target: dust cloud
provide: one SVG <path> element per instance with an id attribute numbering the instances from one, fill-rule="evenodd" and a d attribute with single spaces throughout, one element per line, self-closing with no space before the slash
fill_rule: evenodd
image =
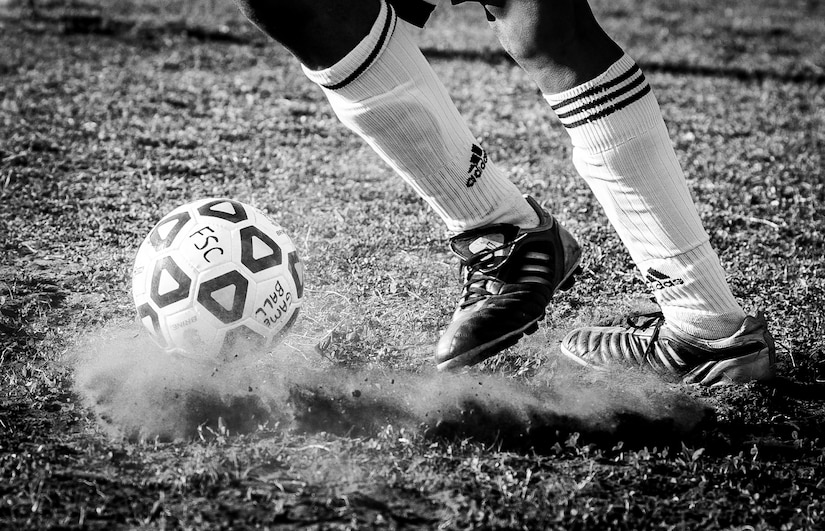
<path id="1" fill-rule="evenodd" d="M 683 440 L 710 418 L 710 409 L 682 392 L 641 375 L 593 375 L 561 364 L 526 381 L 475 372 L 462 374 L 412 373 L 383 370 L 350 370 L 335 365 L 313 353 L 285 347 L 248 362 L 241 356 L 216 366 L 164 354 L 136 326 L 110 325 L 73 348 L 67 356 L 74 369 L 75 390 L 105 430 L 113 436 L 136 440 L 186 440 L 215 433 L 249 433 L 261 428 L 369 437 L 390 424 L 433 439 L 472 439 L 504 448 L 544 451 L 578 433 L 583 442 L 612 445 L 621 440 L 626 444 L 660 445 Z"/>

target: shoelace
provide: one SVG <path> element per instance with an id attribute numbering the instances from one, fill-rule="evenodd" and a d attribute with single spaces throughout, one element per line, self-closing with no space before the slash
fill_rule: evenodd
<path id="1" fill-rule="evenodd" d="M 648 359 L 648 356 L 652 354 L 661 329 L 665 322 L 665 318 L 662 312 L 649 312 L 651 313 L 640 314 L 626 317 L 626 325 L 630 328 L 636 330 L 646 330 L 653 327 L 654 329 L 649 342 L 644 352 L 644 359 Z"/>
<path id="2" fill-rule="evenodd" d="M 505 243 L 497 247 L 483 251 L 475 255 L 469 260 L 462 263 L 462 266 L 465 270 L 465 280 L 461 297 L 460 308 L 463 309 L 485 299 L 489 298 L 492 294 L 487 288 L 488 282 L 503 283 L 500 279 L 490 274 L 479 271 L 490 259 L 495 259 L 495 253 L 509 247 L 513 247 L 520 238 L 515 238 L 513 241 Z M 493 271 L 497 271 L 503 263 Z"/>
<path id="3" fill-rule="evenodd" d="M 625 324 L 630 328 L 637 330 L 645 330 L 655 325 L 654 337 L 658 336 L 658 331 L 664 323 L 665 318 L 661 311 L 631 315 L 625 317 Z M 637 320 L 645 320 L 640 323 Z M 655 323 L 651 320 L 655 319 Z"/>

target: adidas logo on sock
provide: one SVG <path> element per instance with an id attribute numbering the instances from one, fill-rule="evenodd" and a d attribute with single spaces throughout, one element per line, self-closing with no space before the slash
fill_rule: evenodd
<path id="1" fill-rule="evenodd" d="M 469 176 L 466 182 L 466 187 L 472 187 L 482 175 L 482 173 L 486 166 L 488 159 L 486 152 L 482 147 L 476 144 L 473 144 L 471 150 L 470 165 L 467 173 Z"/>
<path id="2" fill-rule="evenodd" d="M 677 278 L 672 278 L 665 274 L 653 269 L 649 269 L 644 278 L 650 290 L 660 290 L 685 284 L 683 279 Z"/>

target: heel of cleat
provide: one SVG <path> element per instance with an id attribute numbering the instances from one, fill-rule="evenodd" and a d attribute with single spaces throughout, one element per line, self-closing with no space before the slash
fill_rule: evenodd
<path id="1" fill-rule="evenodd" d="M 681 380 L 685 383 L 696 383 L 706 386 L 714 386 L 730 384 L 741 384 L 754 381 L 771 381 L 775 376 L 775 368 L 770 358 L 769 348 L 766 348 L 751 354 L 730 359 L 705 363 L 690 372 Z"/>
<path id="2" fill-rule="evenodd" d="M 557 289 L 559 291 L 568 291 L 574 286 L 575 282 L 575 277 L 583 272 L 582 266 L 577 266 L 560 284 Z"/>

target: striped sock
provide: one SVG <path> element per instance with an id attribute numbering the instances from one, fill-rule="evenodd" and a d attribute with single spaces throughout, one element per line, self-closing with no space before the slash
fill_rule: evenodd
<path id="1" fill-rule="evenodd" d="M 382 0 L 380 13 L 369 35 L 339 62 L 329 68 L 319 71 L 303 70 L 310 79 L 321 86 L 341 122 L 364 138 L 373 149 L 424 198 L 444 221 L 449 231 L 456 233 L 496 223 L 510 223 L 527 228 L 537 226 L 538 217 L 517 188 L 490 159 L 468 128 L 445 89 L 413 40 L 412 26 L 396 17 L 393 7 Z"/>
<path id="2" fill-rule="evenodd" d="M 625 55 L 599 77 L 563 93 L 545 96 L 572 138 L 574 165 L 590 187 L 654 293 L 669 325 L 691 335 L 705 339 L 717 339 L 733 334 L 746 316 L 730 291 L 724 272 L 703 228 L 674 151 L 657 102 L 642 72 L 632 59 Z"/>

